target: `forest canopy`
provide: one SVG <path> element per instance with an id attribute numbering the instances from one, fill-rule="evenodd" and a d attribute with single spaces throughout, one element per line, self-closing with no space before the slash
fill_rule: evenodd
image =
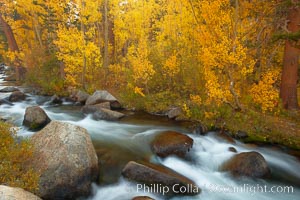
<path id="1" fill-rule="evenodd" d="M 294 24 L 300 24 L 299 1 L 257 0 L 91 0 L 14 0 L 1 0 L 1 42 L 0 53 L 7 64 L 25 68 L 27 72 L 25 81 L 30 84 L 41 86 L 46 93 L 63 93 L 68 88 L 80 88 L 91 93 L 96 89 L 108 89 L 121 98 L 128 107 L 135 107 L 155 112 L 161 111 L 171 106 L 178 106 L 182 108 L 187 118 L 216 119 L 229 110 L 236 112 L 251 110 L 262 113 L 278 114 L 282 108 L 298 109 L 297 88 L 299 53 L 299 26 Z M 13 38 L 9 37 L 9 27 Z"/>

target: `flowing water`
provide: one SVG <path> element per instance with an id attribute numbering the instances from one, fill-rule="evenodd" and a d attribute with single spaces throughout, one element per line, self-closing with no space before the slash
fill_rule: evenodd
<path id="1" fill-rule="evenodd" d="M 161 195 L 152 194 L 137 188 L 136 184 L 128 181 L 120 176 L 120 171 L 125 164 L 131 160 L 149 160 L 154 163 L 158 163 L 166 166 L 176 171 L 193 180 L 202 190 L 201 194 L 193 197 L 188 196 L 168 197 L 174 200 L 181 199 L 196 200 L 239 200 L 254 200 L 258 199 L 263 200 L 300 200 L 300 163 L 298 159 L 273 148 L 252 147 L 241 143 L 231 144 L 221 140 L 210 134 L 206 136 L 194 135 L 188 132 L 184 129 L 178 126 L 173 122 L 163 118 L 144 115 L 131 115 L 118 122 L 96 121 L 87 116 L 83 116 L 80 111 L 80 107 L 76 106 L 71 103 L 65 102 L 61 105 L 53 105 L 49 104 L 49 97 L 45 97 L 27 94 L 29 95 L 25 101 L 11 105 L 4 104 L 0 106 L 0 117 L 9 120 L 19 128 L 17 133 L 19 136 L 30 137 L 34 132 L 29 131 L 21 125 L 26 107 L 34 105 L 40 105 L 47 113 L 52 120 L 58 120 L 68 122 L 86 128 L 91 136 L 96 150 L 100 160 L 106 160 L 101 169 L 101 179 L 100 184 L 94 184 L 93 189 L 93 195 L 88 200 L 128 200 L 135 196 L 144 195 L 152 197 L 158 200 L 162 200 L 168 198 Z M 236 179 L 232 177 L 227 173 L 218 171 L 219 166 L 235 154 L 227 150 L 230 147 L 234 147 L 239 152 L 258 151 L 264 156 L 272 170 L 272 179 L 266 180 L 259 179 L 255 180 L 246 178 L 240 179 Z M 152 154 L 149 145 L 149 141 L 158 133 L 165 130 L 171 130 L 180 131 L 189 135 L 195 141 L 188 160 L 184 160 L 174 157 L 169 157 L 165 159 L 158 158 Z M 2 79 L 4 75 L 0 75 L 0 89 L 7 85 Z M 0 93 L 0 99 L 7 97 L 10 93 Z M 26 88 L 20 88 L 22 91 Z"/>

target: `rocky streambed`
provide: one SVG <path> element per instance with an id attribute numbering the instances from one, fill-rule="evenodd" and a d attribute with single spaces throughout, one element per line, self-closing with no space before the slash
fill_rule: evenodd
<path id="1" fill-rule="evenodd" d="M 121 106 L 117 99 L 106 91 L 97 91 L 90 96 L 81 91 L 74 91 L 70 99 L 62 98 L 56 96 L 48 97 L 36 95 L 28 88 L 14 86 L 14 82 L 5 82 L 3 74 L 0 78 L 0 117 L 13 123 L 18 129 L 18 135 L 22 137 L 30 137 L 36 148 L 35 156 L 31 164 L 37 170 L 41 172 L 40 185 L 37 195 L 43 199 L 74 199 L 78 198 L 91 200 L 140 199 L 219 199 L 285 199 L 298 200 L 300 195 L 300 164 L 298 159 L 275 148 L 267 148 L 244 144 L 227 137 L 224 133 L 208 133 L 204 135 L 198 135 L 166 117 L 160 117 L 120 110 Z M 14 194 L 27 195 L 25 199 L 39 199 L 21 190 L 0 186 L 1 195 Z M 174 109 L 170 115 L 170 119 L 174 117 Z"/>

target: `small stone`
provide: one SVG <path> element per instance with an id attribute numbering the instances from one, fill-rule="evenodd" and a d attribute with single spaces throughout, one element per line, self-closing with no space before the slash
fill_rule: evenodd
<path id="1" fill-rule="evenodd" d="M 227 149 L 231 152 L 237 153 L 237 151 L 234 147 L 230 147 Z"/>
<path id="2" fill-rule="evenodd" d="M 237 139 L 244 139 L 248 137 L 248 136 L 247 132 L 241 131 L 240 130 L 238 131 L 237 132 L 235 136 Z"/>

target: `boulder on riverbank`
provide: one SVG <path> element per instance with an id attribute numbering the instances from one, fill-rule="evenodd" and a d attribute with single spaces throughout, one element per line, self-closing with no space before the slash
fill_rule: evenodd
<path id="1" fill-rule="evenodd" d="M 19 91 L 19 89 L 15 87 L 9 86 L 7 87 L 6 87 L 0 90 L 0 92 L 6 93 L 9 92 Z"/>
<path id="2" fill-rule="evenodd" d="M 112 110 L 113 109 L 117 109 L 121 108 L 121 106 L 117 99 L 111 94 L 108 91 L 104 90 L 98 90 L 94 92 L 93 95 L 89 96 L 86 101 L 86 105 L 92 105 L 105 102 L 110 102 Z"/>
<path id="3" fill-rule="evenodd" d="M 166 113 L 166 115 L 167 115 L 169 119 L 174 119 L 182 114 L 182 109 L 179 107 L 173 107 L 169 109 Z"/>
<path id="4" fill-rule="evenodd" d="M 28 107 L 26 108 L 23 123 L 23 125 L 29 127 L 29 130 L 37 130 L 41 129 L 47 125 L 51 120 L 43 109 L 38 106 L 31 106 L 33 107 Z"/>
<path id="5" fill-rule="evenodd" d="M 249 137 L 247 132 L 243 131 L 239 131 L 241 130 L 237 131 L 235 135 L 233 136 L 237 139 L 245 139 Z"/>
<path id="6" fill-rule="evenodd" d="M 224 171 L 228 171 L 234 176 L 243 176 L 255 178 L 264 178 L 270 175 L 270 170 L 266 161 L 260 153 L 252 151 L 254 152 L 246 152 L 240 153 L 232 157 L 231 159 L 221 166 L 221 170 Z"/>
<path id="7" fill-rule="evenodd" d="M 117 99 L 107 91 L 105 90 L 98 90 L 94 92 L 93 95 L 89 96 L 86 102 L 86 105 L 93 105 L 99 103 L 106 102 L 110 102 L 117 101 Z"/>
<path id="8" fill-rule="evenodd" d="M 40 172 L 41 174 L 39 182 L 39 189 L 37 193 L 40 197 L 46 200 L 49 199 L 75 199 L 81 196 L 89 195 L 91 188 L 91 183 L 97 180 L 98 174 L 98 159 L 93 145 L 90 136 L 86 130 L 86 129 L 67 123 L 55 121 L 51 121 L 46 127 L 32 136 L 31 141 L 35 148 L 33 159 L 30 164 L 35 170 Z"/>
<path id="9" fill-rule="evenodd" d="M 142 184 L 137 185 L 137 189 L 143 190 L 144 189 L 150 188 L 152 192 L 161 194 L 166 195 L 166 194 L 173 195 L 177 195 L 181 194 L 188 195 L 196 195 L 200 193 L 201 189 L 197 187 L 195 183 L 189 179 L 178 173 L 166 167 L 149 163 L 145 163 L 141 164 L 133 161 L 129 161 L 122 171 L 122 174 L 124 177 L 136 182 L 140 183 Z"/>
<path id="10" fill-rule="evenodd" d="M 192 147 L 193 145 L 193 139 L 186 135 L 173 131 L 167 131 L 159 134 L 155 136 L 154 140 L 151 143 L 151 148 L 153 152 L 154 153 L 159 156 L 164 158 L 170 155 L 175 155 L 182 158 L 186 156 L 186 155 Z"/>
<path id="11" fill-rule="evenodd" d="M 75 101 L 81 103 L 81 104 L 85 104 L 86 100 L 88 99 L 90 95 L 87 93 L 81 90 L 78 90 L 77 92 L 73 97 Z"/>
<path id="12" fill-rule="evenodd" d="M 0 186 L 0 199 L 3 200 L 41 200 L 40 198 L 31 193 L 24 190 L 24 189 L 12 187 L 1 185 Z"/>
<path id="13" fill-rule="evenodd" d="M 20 91 L 14 91 L 9 97 L 9 101 L 11 102 L 15 102 L 22 101 L 26 99 L 26 95 L 22 92 Z"/>
<path id="14" fill-rule="evenodd" d="M 50 100 L 50 104 L 62 104 L 63 101 L 62 100 L 58 95 L 53 95 Z"/>

